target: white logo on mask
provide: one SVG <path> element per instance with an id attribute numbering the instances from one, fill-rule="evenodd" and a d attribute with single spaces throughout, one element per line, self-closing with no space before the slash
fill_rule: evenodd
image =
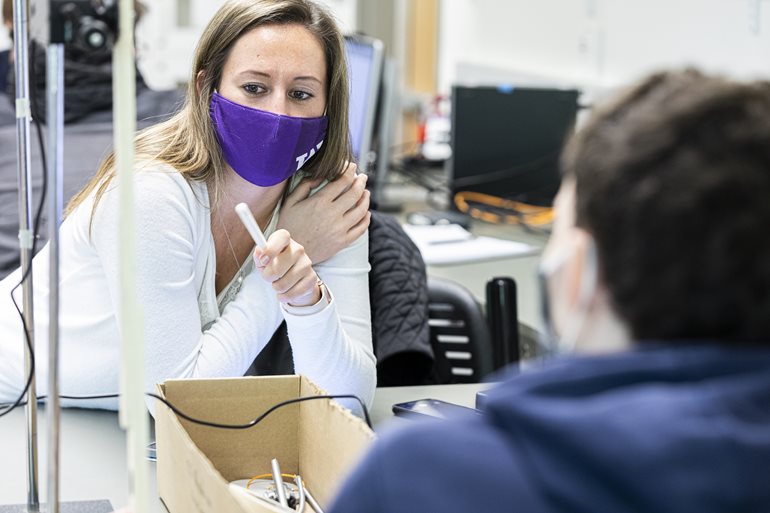
<path id="1" fill-rule="evenodd" d="M 297 166 L 296 171 L 300 170 L 307 161 L 315 155 L 317 151 L 322 147 L 323 141 L 322 141 L 317 144 L 315 148 L 311 148 L 311 150 L 297 157 L 296 156 Z"/>

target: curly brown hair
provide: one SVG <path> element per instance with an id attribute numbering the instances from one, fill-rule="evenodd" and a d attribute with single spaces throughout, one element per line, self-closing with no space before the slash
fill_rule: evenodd
<path id="1" fill-rule="evenodd" d="M 597 113 L 566 147 L 561 163 L 566 174 L 576 177 L 576 216 L 578 225 L 590 232 L 596 240 L 601 272 L 617 313 L 627 322 L 636 340 L 707 339 L 764 344 L 770 343 L 770 94 L 770 82 L 740 83 L 690 70 L 657 73 L 639 83 Z"/>

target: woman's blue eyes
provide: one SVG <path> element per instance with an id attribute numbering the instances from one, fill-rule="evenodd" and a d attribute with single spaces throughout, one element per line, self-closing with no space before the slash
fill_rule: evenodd
<path id="1" fill-rule="evenodd" d="M 265 89 L 261 86 L 257 84 L 246 84 L 242 87 L 247 93 L 252 94 L 257 94 L 261 92 Z"/>
<path id="2" fill-rule="evenodd" d="M 290 92 L 290 97 L 297 100 L 306 100 L 311 98 L 312 94 L 309 93 L 304 91 L 299 90 L 295 90 Z"/>
<path id="3" fill-rule="evenodd" d="M 245 84 L 242 88 L 247 94 L 254 95 L 265 93 L 266 89 L 264 86 L 258 84 Z M 299 90 L 293 90 L 289 92 L 289 97 L 295 100 L 302 101 L 308 100 L 314 96 L 310 93 L 305 91 Z"/>

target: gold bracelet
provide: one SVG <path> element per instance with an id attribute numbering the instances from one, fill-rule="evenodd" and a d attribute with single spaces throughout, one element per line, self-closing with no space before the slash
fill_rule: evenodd
<path id="1" fill-rule="evenodd" d="M 326 304 L 330 304 L 330 297 L 329 299 L 328 289 L 323 281 L 317 275 L 317 285 L 319 289 L 321 295 L 321 299 L 326 299 Z"/>

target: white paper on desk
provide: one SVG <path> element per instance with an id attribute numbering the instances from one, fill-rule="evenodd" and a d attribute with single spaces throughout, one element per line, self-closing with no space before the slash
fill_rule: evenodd
<path id="1" fill-rule="evenodd" d="M 537 248 L 528 244 L 485 236 L 475 237 L 469 232 L 457 224 L 423 226 L 403 225 L 405 231 L 418 247 L 426 264 L 431 265 L 447 265 L 526 255 L 536 252 Z"/>

